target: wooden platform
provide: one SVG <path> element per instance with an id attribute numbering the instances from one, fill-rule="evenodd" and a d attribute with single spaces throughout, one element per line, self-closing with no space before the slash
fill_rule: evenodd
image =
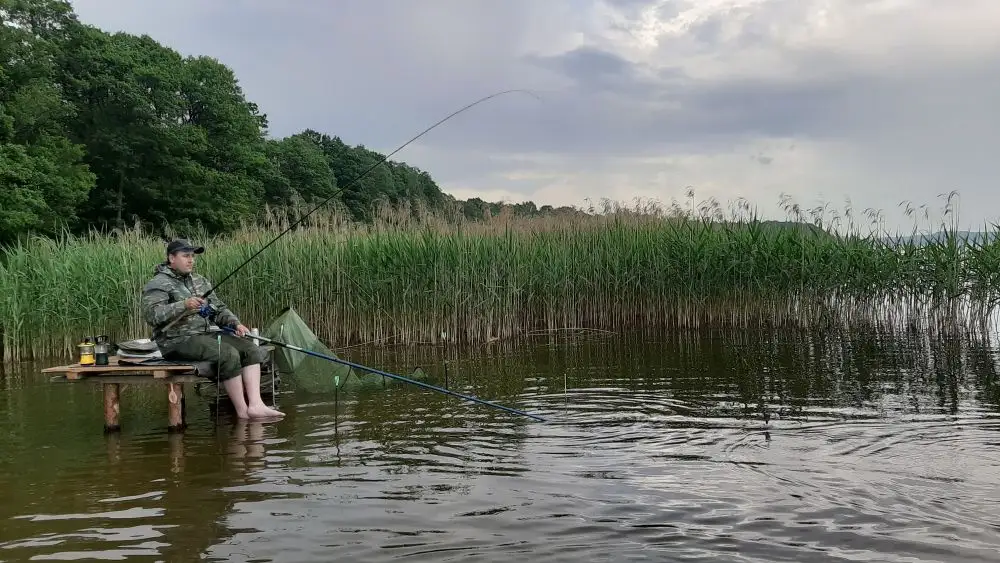
<path id="1" fill-rule="evenodd" d="M 78 363 L 42 369 L 42 373 L 61 375 L 57 380 L 70 381 L 83 381 L 103 385 L 104 419 L 104 432 L 116 432 L 121 429 L 120 418 L 120 394 L 122 384 L 164 384 L 167 388 L 168 410 L 168 431 L 182 431 L 186 426 L 185 418 L 184 383 L 199 381 L 195 364 L 180 364 L 176 365 L 160 364 L 136 364 L 120 363 L 118 356 L 110 356 L 108 366 L 83 366 Z"/>
<path id="2" fill-rule="evenodd" d="M 55 375 L 51 381 L 76 382 L 99 384 L 103 385 L 104 421 L 104 432 L 116 432 L 121 429 L 120 416 L 121 384 L 158 384 L 166 386 L 168 405 L 168 432 L 180 431 L 186 427 L 185 415 L 184 384 L 209 381 L 214 377 L 214 366 L 208 363 L 140 364 L 121 363 L 118 356 L 110 356 L 108 365 L 83 366 L 78 363 L 46 368 L 41 373 Z M 269 358 L 262 370 L 271 369 L 273 358 Z M 199 369 L 213 372 L 207 377 L 199 375 Z M 261 346 L 268 350 L 269 356 L 273 351 L 273 346 Z"/>

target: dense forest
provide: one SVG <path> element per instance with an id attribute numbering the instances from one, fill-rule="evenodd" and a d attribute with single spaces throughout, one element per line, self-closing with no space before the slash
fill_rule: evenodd
<path id="1" fill-rule="evenodd" d="M 197 228 L 211 234 L 225 233 L 259 218 L 263 210 L 312 206 L 336 194 L 333 202 L 357 221 L 369 221 L 377 205 L 407 203 L 426 209 L 455 211 L 472 220 L 499 213 L 503 204 L 474 199 L 459 202 L 441 190 L 429 173 L 401 162 L 387 161 L 354 185 L 347 185 L 385 156 L 362 146 L 351 146 L 336 136 L 309 129 L 284 138 L 270 138 L 266 114 L 245 96 L 231 68 L 208 56 L 185 57 L 147 36 L 106 32 L 80 22 L 68 2 L 57 0 L 0 0 L 0 245 L 29 233 L 48 235 L 140 225 L 154 233 L 169 225 L 175 233 Z M 532 215 L 554 211 L 528 202 L 511 206 L 511 213 Z"/>

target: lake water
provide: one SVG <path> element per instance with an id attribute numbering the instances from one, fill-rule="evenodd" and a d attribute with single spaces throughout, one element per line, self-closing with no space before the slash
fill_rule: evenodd
<path id="1" fill-rule="evenodd" d="M 289 416 L 279 423 L 239 423 L 229 414 L 214 416 L 211 400 L 188 389 L 187 432 L 167 434 L 165 393 L 137 387 L 123 390 L 122 433 L 104 437 L 99 386 L 48 382 L 35 365 L 8 369 L 0 382 L 0 561 L 58 560 L 213 561 L 787 561 L 996 562 L 1000 551 L 1000 431 L 997 350 L 988 339 L 863 330 L 819 333 L 757 330 L 678 332 L 649 338 L 591 334 L 557 342 L 541 340 L 504 349 L 489 345 L 459 352 L 434 349 L 419 352 L 344 352 L 345 358 L 402 374 L 421 366 L 436 384 L 443 384 L 443 361 L 448 360 L 448 388 L 544 416 L 542 423 L 403 384 L 371 389 L 338 398 L 287 393 L 277 399 Z"/>

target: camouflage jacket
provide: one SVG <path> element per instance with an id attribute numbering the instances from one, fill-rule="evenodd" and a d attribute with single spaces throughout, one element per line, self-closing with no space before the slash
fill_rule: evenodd
<path id="1" fill-rule="evenodd" d="M 161 263 L 156 267 L 154 276 L 143 286 L 141 303 L 143 319 L 152 327 L 152 338 L 162 349 L 178 337 L 208 333 L 216 327 L 235 326 L 240 322 L 238 318 L 213 292 L 206 300 L 219 312 L 212 320 L 202 317 L 197 310 L 187 311 L 183 302 L 189 297 L 202 295 L 212 287 L 207 278 L 195 273 L 184 275 L 178 274 L 165 263 Z M 184 316 L 167 329 L 167 325 L 182 315 Z"/>

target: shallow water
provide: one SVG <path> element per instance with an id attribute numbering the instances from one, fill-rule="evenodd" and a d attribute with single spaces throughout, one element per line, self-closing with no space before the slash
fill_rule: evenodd
<path id="1" fill-rule="evenodd" d="M 278 404 L 289 416 L 279 423 L 238 423 L 230 415 L 213 416 L 213 401 L 188 389 L 188 430 L 179 436 L 166 434 L 166 394 L 136 387 L 124 390 L 121 435 L 104 437 L 99 388 L 83 384 L 51 384 L 30 365 L 0 378 L 0 561 L 105 559 L 118 560 L 316 561 L 321 560 L 504 561 L 996 561 L 1000 542 L 1000 430 L 997 352 L 992 343 L 968 338 L 932 338 L 920 333 L 889 334 L 860 331 L 817 334 L 797 331 L 679 332 L 652 338 L 593 335 L 556 343 L 538 342 L 506 350 L 486 346 L 463 352 L 344 353 L 349 359 L 406 374 L 419 365 L 441 386 L 447 359 L 449 388 L 545 416 L 544 424 L 406 385 L 367 389 L 338 398 L 282 393 Z"/>

